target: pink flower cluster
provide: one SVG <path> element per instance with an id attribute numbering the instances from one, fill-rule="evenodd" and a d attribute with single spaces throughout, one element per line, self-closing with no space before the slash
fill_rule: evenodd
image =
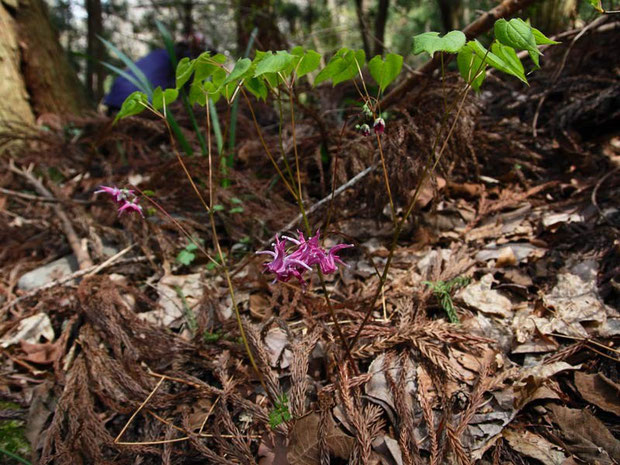
<path id="1" fill-rule="evenodd" d="M 306 284 L 303 278 L 304 271 L 312 271 L 312 266 L 318 265 L 322 273 L 327 274 L 334 273 L 337 269 L 337 264 L 347 265 L 335 254 L 340 250 L 354 246 L 351 244 L 340 244 L 333 247 L 327 251 L 320 246 L 319 241 L 320 233 L 318 229 L 315 235 L 306 239 L 302 232 L 298 231 L 298 240 L 287 236 L 282 236 L 284 240 L 280 240 L 276 235 L 276 242 L 272 244 L 274 250 L 257 251 L 256 254 L 267 254 L 273 257 L 272 261 L 264 264 L 265 270 L 274 273 L 276 277 L 274 281 L 279 281 L 286 282 L 292 277 L 297 278 L 304 287 Z M 292 251 L 287 252 L 286 247 L 286 241 L 291 242 L 294 246 Z"/>
<path id="2" fill-rule="evenodd" d="M 104 193 L 111 195 L 118 206 L 118 212 L 119 216 L 125 212 L 136 212 L 143 216 L 144 216 L 142 208 L 138 203 L 138 199 L 133 190 L 125 188 L 120 189 L 114 186 L 113 187 L 105 186 L 100 186 L 99 190 L 95 191 L 95 194 Z"/>

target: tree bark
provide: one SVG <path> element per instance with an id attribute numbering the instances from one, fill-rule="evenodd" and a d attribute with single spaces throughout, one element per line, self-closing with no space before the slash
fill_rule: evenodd
<path id="1" fill-rule="evenodd" d="M 358 25 L 360 32 L 361 37 L 364 51 L 366 54 L 366 56 L 369 56 L 371 51 L 370 46 L 370 41 L 368 35 L 368 28 L 364 12 L 363 0 L 355 0 L 355 7 L 356 13 L 358 20 Z"/>
<path id="2" fill-rule="evenodd" d="M 0 57 L 2 57 L 2 66 L 0 66 L 0 129 L 10 122 L 29 124 L 34 123 L 34 115 L 30 105 L 29 96 L 20 70 L 21 66 L 21 56 L 18 43 L 17 30 L 17 25 L 14 18 L 9 11 L 17 7 L 16 3 L 12 5 L 0 2 Z"/>
<path id="3" fill-rule="evenodd" d="M 86 89 L 92 101 L 97 102 L 103 97 L 103 81 L 105 77 L 101 62 L 104 57 L 103 45 L 99 39 L 103 34 L 103 25 L 101 0 L 86 0 L 87 20 L 87 53 L 89 57 L 87 61 L 86 72 Z"/>
<path id="4" fill-rule="evenodd" d="M 502 3 L 484 14 L 470 24 L 463 30 L 468 40 L 470 40 L 486 32 L 492 28 L 496 20 L 513 15 L 519 11 L 540 0 L 504 0 Z M 415 87 L 422 78 L 427 76 L 440 66 L 441 62 L 439 53 L 435 55 L 436 56 L 414 72 L 410 74 L 385 96 L 380 103 L 383 109 L 403 98 L 405 94 Z"/>
<path id="5" fill-rule="evenodd" d="M 59 43 L 56 33 L 51 24 L 43 0 L 0 0 L 5 2 L 0 6 L 0 49 L 4 58 L 1 69 L 3 78 L 0 84 L 0 120 L 32 124 L 36 117 L 44 113 L 53 113 L 61 115 L 82 113 L 88 107 L 82 86 Z"/>
<path id="6" fill-rule="evenodd" d="M 389 7 L 389 0 L 378 0 L 378 4 L 377 13 L 375 20 L 374 47 L 374 55 L 382 55 L 384 51 L 385 39 L 385 30 L 388 17 Z"/>
<path id="7" fill-rule="evenodd" d="M 256 27 L 258 30 L 255 41 L 255 48 L 266 51 L 267 50 L 275 51 L 287 48 L 286 40 L 278 29 L 273 9 L 272 0 L 238 0 L 237 13 L 237 48 L 239 56 L 243 56 L 247 47 L 253 29 Z"/>
<path id="8" fill-rule="evenodd" d="M 453 30 L 459 27 L 459 19 L 462 14 L 462 4 L 461 0 L 438 0 L 438 3 L 441 15 L 442 25 L 445 33 Z"/>

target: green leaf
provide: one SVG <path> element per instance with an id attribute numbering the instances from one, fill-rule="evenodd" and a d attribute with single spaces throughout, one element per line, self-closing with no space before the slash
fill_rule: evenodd
<path id="1" fill-rule="evenodd" d="M 176 261 L 181 264 L 187 266 L 189 265 L 195 260 L 196 256 L 195 254 L 188 250 L 188 248 L 185 248 L 179 252 L 176 258 Z"/>
<path id="2" fill-rule="evenodd" d="M 274 54 L 270 52 L 265 55 L 258 63 L 253 77 L 256 77 L 268 73 L 277 73 L 286 71 L 293 59 L 292 55 L 285 51 L 279 51 Z"/>
<path id="3" fill-rule="evenodd" d="M 460 73 L 464 80 L 471 85 L 471 86 L 475 91 L 479 90 L 486 76 L 486 64 L 483 64 L 483 60 L 473 53 L 470 47 L 463 47 L 457 56 L 457 65 Z"/>
<path id="4" fill-rule="evenodd" d="M 377 83 L 382 91 L 398 76 L 402 68 L 403 61 L 403 57 L 399 55 L 390 53 L 386 56 L 385 60 L 382 60 L 381 56 L 377 55 L 373 59 L 369 61 L 368 66 L 372 77 Z"/>
<path id="5" fill-rule="evenodd" d="M 244 74 L 248 71 L 252 64 L 252 61 L 248 58 L 243 58 L 238 60 L 233 69 L 226 79 L 224 80 L 223 84 L 227 84 L 240 79 L 244 77 Z"/>
<path id="6" fill-rule="evenodd" d="M 543 34 L 542 32 L 537 29 L 532 27 L 531 29 L 535 39 L 537 45 L 556 45 L 561 43 L 550 39 Z"/>
<path id="7" fill-rule="evenodd" d="M 448 53 L 458 53 L 461 48 L 465 45 L 466 39 L 465 35 L 460 31 L 455 30 L 448 33 L 441 37 L 439 37 L 439 32 L 428 32 L 414 36 L 413 53 L 416 55 L 426 51 L 432 58 L 435 52 L 440 51 Z"/>
<path id="8" fill-rule="evenodd" d="M 148 105 L 148 98 L 146 94 L 139 91 L 135 91 L 126 98 L 122 105 L 120 110 L 116 116 L 114 122 L 118 121 L 119 119 L 138 114 L 142 112 Z"/>
<path id="9" fill-rule="evenodd" d="M 194 70 L 194 62 L 188 58 L 184 56 L 179 62 L 177 66 L 176 73 L 176 88 L 179 89 L 189 80 Z"/>
<path id="10" fill-rule="evenodd" d="M 234 207 L 229 210 L 229 213 L 233 214 L 240 213 L 244 212 L 244 208 L 240 206 L 238 207 Z"/>
<path id="11" fill-rule="evenodd" d="M 177 89 L 167 89 L 162 91 L 161 87 L 157 87 L 153 93 L 152 104 L 154 109 L 159 110 L 175 101 L 178 96 L 179 92 Z"/>
<path id="12" fill-rule="evenodd" d="M 509 21 L 502 19 L 496 21 L 494 28 L 495 36 L 498 41 L 503 44 L 518 49 L 527 50 L 535 63 L 538 67 L 538 57 L 541 53 L 537 47 L 536 40 L 531 26 L 520 18 L 514 18 Z"/>
<path id="13" fill-rule="evenodd" d="M 602 5 L 601 0 L 588 0 L 588 3 L 596 10 L 601 13 L 604 13 L 605 10 L 602 7 Z"/>
<path id="14" fill-rule="evenodd" d="M 347 48 L 341 48 L 330 60 L 325 68 L 322 69 L 316 77 L 313 84 L 316 86 L 320 83 L 331 79 L 334 85 L 354 77 L 358 74 L 358 64 L 361 69 L 365 62 L 365 55 L 363 50 L 356 52 Z M 361 52 L 359 56 L 360 60 L 358 60 L 356 65 L 356 53 Z"/>
<path id="15" fill-rule="evenodd" d="M 206 100 L 207 98 L 206 91 L 203 87 L 199 82 L 194 81 L 190 87 L 189 94 L 188 98 L 191 105 L 195 105 L 197 104 L 203 107 L 206 105 Z M 205 82 L 205 86 L 208 84 L 213 85 L 209 82 Z"/>
<path id="16" fill-rule="evenodd" d="M 313 50 L 309 50 L 305 52 L 305 53 L 295 65 L 296 69 L 296 74 L 298 78 L 300 78 L 309 73 L 317 69 L 320 63 L 321 55 Z"/>
<path id="17" fill-rule="evenodd" d="M 524 75 L 524 69 L 523 65 L 518 57 L 516 52 L 514 48 L 504 45 L 498 42 L 494 42 L 492 45 L 492 52 L 496 55 L 506 63 L 510 69 L 516 70 L 520 75 Z"/>
<path id="18" fill-rule="evenodd" d="M 268 94 L 268 90 L 263 80 L 253 77 L 244 81 L 244 84 L 248 91 L 254 95 L 258 99 L 266 100 Z"/>
<path id="19" fill-rule="evenodd" d="M 488 51 L 478 40 L 467 42 L 467 45 L 479 58 L 484 60 L 488 65 L 508 74 L 515 76 L 523 82 L 527 84 L 527 80 L 522 69 L 520 69 L 506 62 L 492 52 Z"/>

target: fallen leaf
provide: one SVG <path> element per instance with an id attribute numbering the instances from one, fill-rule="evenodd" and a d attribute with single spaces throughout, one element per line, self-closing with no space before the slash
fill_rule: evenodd
<path id="1" fill-rule="evenodd" d="M 512 314 L 512 304 L 509 299 L 495 290 L 491 289 L 494 279 L 492 274 L 486 274 L 481 278 L 479 282 L 470 284 L 458 293 L 462 301 L 471 307 L 486 313 L 498 315 L 509 318 Z"/>
<path id="2" fill-rule="evenodd" d="M 325 434 L 326 438 L 327 446 L 331 455 L 344 460 L 349 459 L 354 443 L 354 438 L 345 434 L 341 429 L 336 426 L 330 415 L 326 431 L 319 432 L 320 422 L 320 418 L 318 414 L 312 413 L 296 421 L 290 433 L 290 437 L 287 457 L 291 465 L 320 465 L 319 434 Z"/>
<path id="3" fill-rule="evenodd" d="M 558 333 L 573 336 L 589 337 L 589 334 L 581 323 L 587 322 L 589 327 L 596 328 L 601 335 L 609 335 L 610 328 L 606 325 L 608 316 L 618 318 L 618 313 L 604 304 L 598 293 L 596 280 L 598 272 L 598 264 L 593 260 L 584 260 L 558 274 L 557 283 L 550 293 L 542 297 L 544 304 L 549 308 L 553 309 L 553 316 L 549 319 L 536 319 L 536 325 L 543 334 Z"/>
<path id="4" fill-rule="evenodd" d="M 552 404 L 549 407 L 553 414 L 554 422 L 560 427 L 564 443 L 569 451 L 580 458 L 585 462 L 592 464 L 611 465 L 620 461 L 620 442 L 610 432 L 605 425 L 587 410 L 572 409 L 558 405 Z"/>
<path id="5" fill-rule="evenodd" d="M 56 360 L 60 351 L 59 341 L 52 343 L 33 344 L 23 340 L 20 342 L 22 350 L 27 354 L 22 359 L 33 363 L 42 364 L 51 364 Z"/>
<path id="6" fill-rule="evenodd" d="M 502 436 L 507 441 L 511 448 L 518 452 L 541 462 L 545 465 L 562 465 L 567 456 L 556 446 L 548 441 L 543 437 L 525 430 L 519 430 L 508 428 L 503 431 Z"/>
<path id="7" fill-rule="evenodd" d="M 158 308 L 154 310 L 137 314 L 141 319 L 160 326 L 178 328 L 185 322 L 185 305 L 192 310 L 197 306 L 203 295 L 204 285 L 201 280 L 201 275 L 198 273 L 186 275 L 166 275 L 161 278 L 157 284 L 157 290 L 159 294 L 158 304 Z"/>
<path id="8" fill-rule="evenodd" d="M 582 397 L 588 402 L 608 412 L 614 413 L 615 415 L 620 416 L 620 386 L 600 373 L 592 374 L 588 374 L 581 372 L 575 372 L 575 384 Z"/>
<path id="9" fill-rule="evenodd" d="M 51 342 L 55 336 L 49 316 L 45 313 L 41 312 L 26 318 L 22 319 L 14 330 L 0 340 L 0 345 L 4 348 L 22 341 L 34 344 L 39 343 L 41 338 Z"/>
<path id="10" fill-rule="evenodd" d="M 284 355 L 280 364 L 281 368 L 287 368 L 290 364 L 290 360 L 292 356 L 291 351 L 285 348 L 288 343 L 287 333 L 280 328 L 271 328 L 265 336 L 264 340 L 269 358 L 269 363 L 271 367 L 276 367 L 281 356 Z"/>

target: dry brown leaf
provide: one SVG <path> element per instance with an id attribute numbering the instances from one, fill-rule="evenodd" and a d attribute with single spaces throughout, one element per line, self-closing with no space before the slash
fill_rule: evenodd
<path id="1" fill-rule="evenodd" d="M 460 298 L 468 305 L 485 313 L 498 315 L 509 318 L 512 314 L 512 304 L 509 299 L 495 290 L 490 289 L 494 280 L 492 274 L 488 274 L 483 276 L 479 282 L 471 284 L 459 292 Z"/>
<path id="2" fill-rule="evenodd" d="M 313 413 L 296 421 L 291 432 L 287 457 L 291 465 L 320 465 L 319 443 L 319 433 L 320 418 L 318 414 Z M 345 434 L 341 429 L 336 426 L 331 418 L 330 418 L 328 427 L 326 431 L 320 433 L 327 436 L 327 444 L 331 455 L 346 460 L 349 458 L 354 444 L 354 438 Z"/>
<path id="3" fill-rule="evenodd" d="M 575 372 L 575 384 L 582 397 L 588 402 L 606 411 L 620 416 L 620 386 L 600 373 L 592 374 L 588 374 L 580 372 Z"/>
<path id="4" fill-rule="evenodd" d="M 49 316 L 45 313 L 41 312 L 21 320 L 17 326 L 0 340 L 0 346 L 4 348 L 8 347 L 21 341 L 25 341 L 35 344 L 40 342 L 40 337 L 53 342 L 55 335 Z"/>
<path id="5" fill-rule="evenodd" d="M 33 344 L 23 340 L 20 342 L 22 350 L 26 353 L 26 356 L 21 359 L 34 363 L 41 364 L 51 364 L 56 360 L 61 349 L 59 344 L 59 340 L 53 343 L 49 343 Z"/>
<path id="6" fill-rule="evenodd" d="M 562 465 L 567 456 L 559 448 L 542 437 L 538 435 L 525 430 L 519 430 L 508 428 L 502 432 L 503 439 L 506 439 L 511 448 L 520 453 L 537 460 L 546 465 Z"/>
<path id="7" fill-rule="evenodd" d="M 587 463 L 594 464 L 611 465 L 620 461 L 620 442 L 610 432 L 605 425 L 587 410 L 572 409 L 558 405 L 551 404 L 549 407 L 553 414 L 554 420 L 560 428 L 562 433 L 562 438 L 569 451 L 577 456 Z"/>

